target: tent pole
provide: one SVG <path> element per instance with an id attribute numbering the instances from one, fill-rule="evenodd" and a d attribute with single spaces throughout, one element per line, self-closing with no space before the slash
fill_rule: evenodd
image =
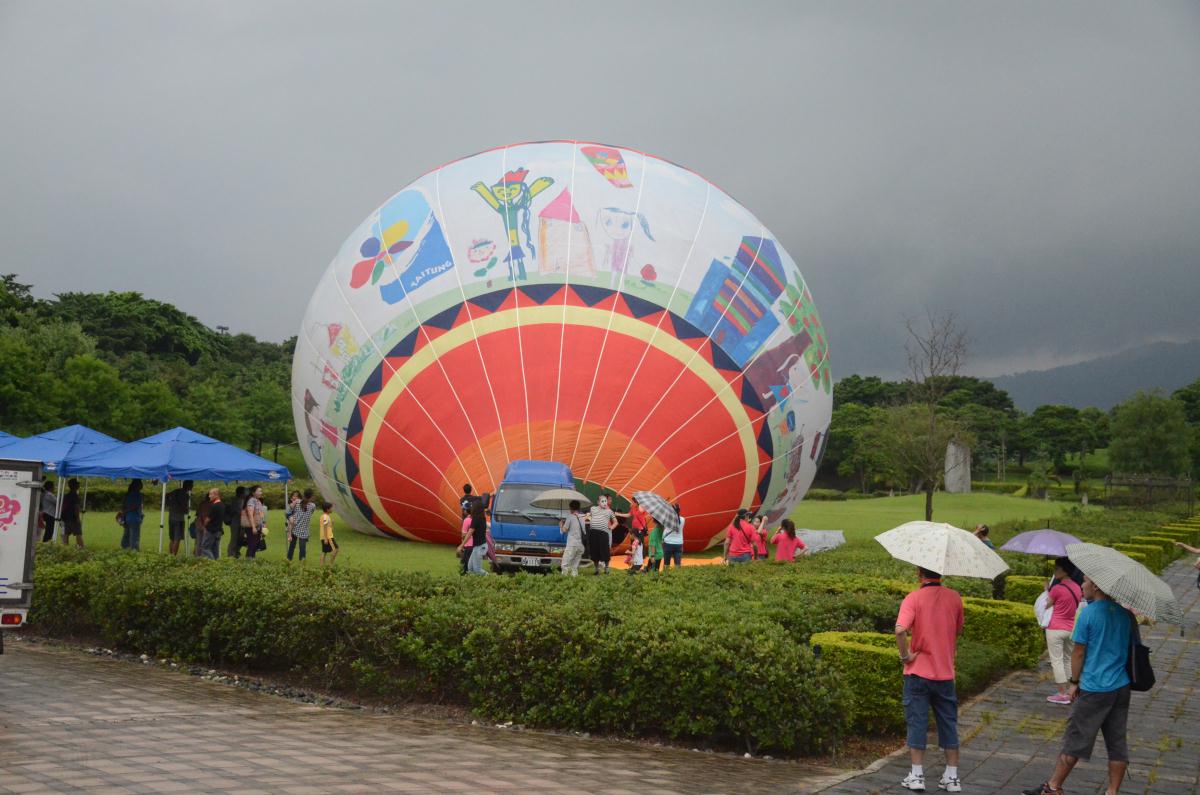
<path id="1" fill-rule="evenodd" d="M 84 484 L 82 500 L 81 513 L 86 513 L 87 507 L 88 478 L 85 477 Z"/>
<path id="2" fill-rule="evenodd" d="M 160 511 L 160 528 L 159 545 L 158 550 L 160 554 L 163 550 L 164 522 L 165 511 L 166 491 L 166 480 L 162 480 L 162 497 Z"/>
<path id="3" fill-rule="evenodd" d="M 61 516 L 63 500 L 63 495 L 65 486 L 61 476 L 57 485 L 55 521 L 54 535 L 52 540 L 56 541 L 60 540 L 60 533 L 64 532 L 59 519 Z"/>

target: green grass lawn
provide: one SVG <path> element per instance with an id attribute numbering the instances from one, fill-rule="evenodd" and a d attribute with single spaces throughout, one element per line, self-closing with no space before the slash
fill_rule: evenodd
<path id="1" fill-rule="evenodd" d="M 924 518 L 924 495 L 908 495 L 862 500 L 805 502 L 791 515 L 799 528 L 844 530 L 848 541 L 854 546 L 868 545 L 873 536 L 904 522 Z M 337 565 L 368 569 L 421 571 L 437 575 L 453 575 L 459 570 L 453 547 L 368 536 L 352 531 L 343 522 L 335 520 L 335 534 L 341 548 Z M 1018 519 L 1038 519 L 1055 515 L 1073 507 L 1070 503 L 1022 499 L 1004 495 L 976 493 L 972 494 L 939 494 L 935 496 L 934 519 L 970 529 L 979 523 L 995 524 Z M 92 511 L 84 516 L 85 542 L 90 548 L 118 549 L 122 530 L 114 521 L 115 512 Z M 259 555 L 268 560 L 284 560 L 286 548 L 281 512 L 273 511 L 269 518 L 268 549 Z M 157 513 L 148 515 L 142 530 L 142 551 L 157 552 L 159 536 Z M 308 565 L 319 565 L 320 547 L 314 521 Z M 696 555 L 707 558 L 719 553 L 719 548 Z"/>

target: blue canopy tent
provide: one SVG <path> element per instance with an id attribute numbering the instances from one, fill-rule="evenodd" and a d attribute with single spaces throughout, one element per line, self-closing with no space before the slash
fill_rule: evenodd
<path id="1" fill-rule="evenodd" d="M 2 431 L 0 431 L 0 448 L 3 448 L 21 439 L 17 437 Z"/>
<path id="2" fill-rule="evenodd" d="M 168 480 L 210 480 L 225 481 L 246 480 L 289 481 L 291 477 L 288 469 L 279 464 L 182 427 L 178 427 L 86 458 L 70 462 L 69 474 L 117 478 L 158 479 L 163 484 L 160 517 L 160 552 L 163 539 L 163 517 L 165 513 L 166 485 Z"/>
<path id="3" fill-rule="evenodd" d="M 77 460 L 110 451 L 120 447 L 124 444 L 116 439 L 81 425 L 76 424 L 21 439 L 14 439 L 10 442 L 0 442 L 4 457 L 17 460 L 41 461 L 47 475 L 55 473 L 61 476 L 69 474 L 72 463 Z M 56 516 L 60 514 L 64 489 L 60 487 L 57 495 Z M 55 537 L 59 533 L 56 526 Z"/>

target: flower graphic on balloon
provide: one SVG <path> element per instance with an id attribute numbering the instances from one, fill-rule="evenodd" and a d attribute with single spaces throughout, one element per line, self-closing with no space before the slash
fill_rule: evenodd
<path id="1" fill-rule="evenodd" d="M 16 515 L 21 510 L 21 505 L 19 501 L 4 495 L 0 495 L 0 531 L 7 531 L 9 527 L 13 522 Z"/>

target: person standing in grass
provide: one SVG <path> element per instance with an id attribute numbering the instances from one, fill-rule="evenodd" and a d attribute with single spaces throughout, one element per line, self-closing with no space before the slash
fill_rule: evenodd
<path id="1" fill-rule="evenodd" d="M 570 500 L 569 505 L 569 514 L 562 522 L 560 526 L 560 532 L 566 536 L 566 543 L 561 562 L 561 571 L 563 575 L 572 576 L 577 576 L 579 567 L 584 551 L 584 523 L 579 514 L 581 503 L 577 500 Z"/>
<path id="2" fill-rule="evenodd" d="M 287 550 L 287 560 L 291 561 L 297 545 L 299 546 L 299 560 L 303 563 L 306 559 L 306 549 L 308 540 L 310 536 L 310 524 L 312 515 L 315 511 L 316 505 L 313 499 L 313 489 L 307 489 L 293 514 L 293 523 L 289 534 L 290 538 Z"/>
<path id="3" fill-rule="evenodd" d="M 765 527 L 766 517 L 759 515 L 751 514 L 750 519 L 753 530 L 752 540 L 753 544 L 754 559 L 765 562 L 768 558 L 768 543 L 767 532 Z"/>
<path id="4" fill-rule="evenodd" d="M 1082 593 L 1088 603 L 1077 616 L 1073 632 L 1072 673 L 1067 694 L 1074 705 L 1069 717 L 1063 740 L 1063 746 L 1052 775 L 1042 785 L 1023 790 L 1023 795 L 1063 795 L 1063 785 L 1079 759 L 1090 760 L 1097 735 L 1103 732 L 1108 758 L 1108 774 L 1107 795 L 1118 793 L 1128 765 L 1127 723 L 1130 701 L 1130 680 L 1127 669 L 1135 620 L 1131 612 L 1115 602 L 1090 580 L 1085 571 Z"/>
<path id="5" fill-rule="evenodd" d="M 962 632 L 964 615 L 962 599 L 958 593 L 941 585 L 941 574 L 917 567 L 921 586 L 906 596 L 901 604 L 895 627 L 897 646 L 903 666 L 903 695 L 911 769 L 900 786 L 913 791 L 925 791 L 923 762 L 927 741 L 929 714 L 932 707 L 937 727 L 938 743 L 945 753 L 946 769 L 937 787 L 950 792 L 962 792 L 958 774 L 959 742 L 957 731 L 957 701 L 954 666 L 958 634 Z"/>
<path id="6" fill-rule="evenodd" d="M 726 536 L 723 549 L 723 564 L 738 564 L 750 562 L 753 555 L 753 539 L 754 529 L 747 520 L 748 510 L 743 508 L 738 510 L 735 516 L 726 530 Z"/>
<path id="7" fill-rule="evenodd" d="M 243 523 L 246 534 L 246 558 L 251 560 L 255 558 L 264 537 L 263 531 L 267 520 L 267 510 L 263 500 L 263 489 L 259 486 L 252 486 L 248 489 L 250 495 L 243 510 Z"/>
<path id="8" fill-rule="evenodd" d="M 771 543 L 776 547 L 775 561 L 794 562 L 797 553 L 806 549 L 804 542 L 797 534 L 794 522 L 789 519 L 783 519 L 780 528 L 772 538 Z"/>
<path id="9" fill-rule="evenodd" d="M 190 500 L 193 484 L 192 480 L 185 480 L 181 486 L 167 493 L 169 551 L 170 555 L 177 555 L 184 536 L 187 517 L 190 511 Z"/>
<path id="10" fill-rule="evenodd" d="M 665 551 L 663 542 L 664 534 L 662 523 L 651 517 L 648 521 L 650 526 L 648 546 L 647 545 L 648 554 L 645 566 L 645 571 L 658 571 L 665 556 Z"/>
<path id="11" fill-rule="evenodd" d="M 320 521 L 320 538 L 322 547 L 321 566 L 326 565 L 326 556 L 329 555 L 328 562 L 331 566 L 336 559 L 339 549 L 334 537 L 332 515 L 333 505 L 329 502 L 324 502 L 322 508 L 323 512 Z"/>
<path id="12" fill-rule="evenodd" d="M 83 548 L 82 525 L 80 496 L 78 490 L 79 484 L 77 479 L 71 478 L 68 482 L 68 492 L 64 495 L 60 520 L 63 527 L 63 544 L 68 545 L 73 534 L 76 539 L 76 543 L 79 548 Z"/>
<path id="13" fill-rule="evenodd" d="M 607 574 L 611 553 L 612 528 L 615 524 L 616 514 L 609 506 L 609 497 L 603 494 L 599 496 L 597 505 L 593 506 L 585 516 L 588 526 L 588 547 L 595 572 Z"/>
<path id="14" fill-rule="evenodd" d="M 1082 602 L 1082 590 L 1070 577 L 1075 567 L 1066 556 L 1055 559 L 1054 576 L 1047 589 L 1052 608 L 1051 619 L 1045 630 L 1045 634 L 1051 668 L 1058 692 L 1046 698 L 1048 702 L 1061 705 L 1071 705 L 1071 699 L 1067 694 L 1069 677 L 1066 669 L 1073 655 L 1073 644 L 1071 637 L 1077 613 Z"/>
<path id="15" fill-rule="evenodd" d="M 482 576 L 489 575 L 483 568 L 483 560 L 487 552 L 488 542 L 487 529 L 487 520 L 483 501 L 472 502 L 472 511 L 470 519 L 471 549 L 468 565 L 468 574 Z"/>
<path id="16" fill-rule="evenodd" d="M 226 512 L 220 497 L 220 492 L 218 488 L 211 488 L 207 495 L 207 499 L 198 507 L 196 520 L 198 541 L 201 556 L 213 560 L 218 559 Z"/>
<path id="17" fill-rule="evenodd" d="M 662 545 L 664 568 L 669 568 L 673 561 L 676 568 L 680 568 L 682 564 L 682 554 L 684 542 L 683 526 L 685 522 L 678 502 L 674 502 L 672 507 L 678 519 L 678 527 L 664 532 L 662 536 Z"/>
<path id="18" fill-rule="evenodd" d="M 123 528 L 122 538 L 120 544 L 121 548 L 136 551 L 140 550 L 140 534 L 144 516 L 143 509 L 142 480 L 133 478 L 130 482 L 123 500 L 121 512 Z"/>
<path id="19" fill-rule="evenodd" d="M 54 490 L 55 486 L 53 480 L 45 479 L 43 487 L 40 506 L 41 524 L 43 531 L 42 542 L 50 542 L 54 539 L 57 504 L 57 499 Z"/>
<path id="20" fill-rule="evenodd" d="M 232 502 L 225 506 L 225 523 L 229 526 L 231 537 L 226 551 L 227 557 L 238 558 L 243 544 L 243 534 L 242 515 L 245 507 L 246 493 L 245 487 L 237 486 Z"/>

